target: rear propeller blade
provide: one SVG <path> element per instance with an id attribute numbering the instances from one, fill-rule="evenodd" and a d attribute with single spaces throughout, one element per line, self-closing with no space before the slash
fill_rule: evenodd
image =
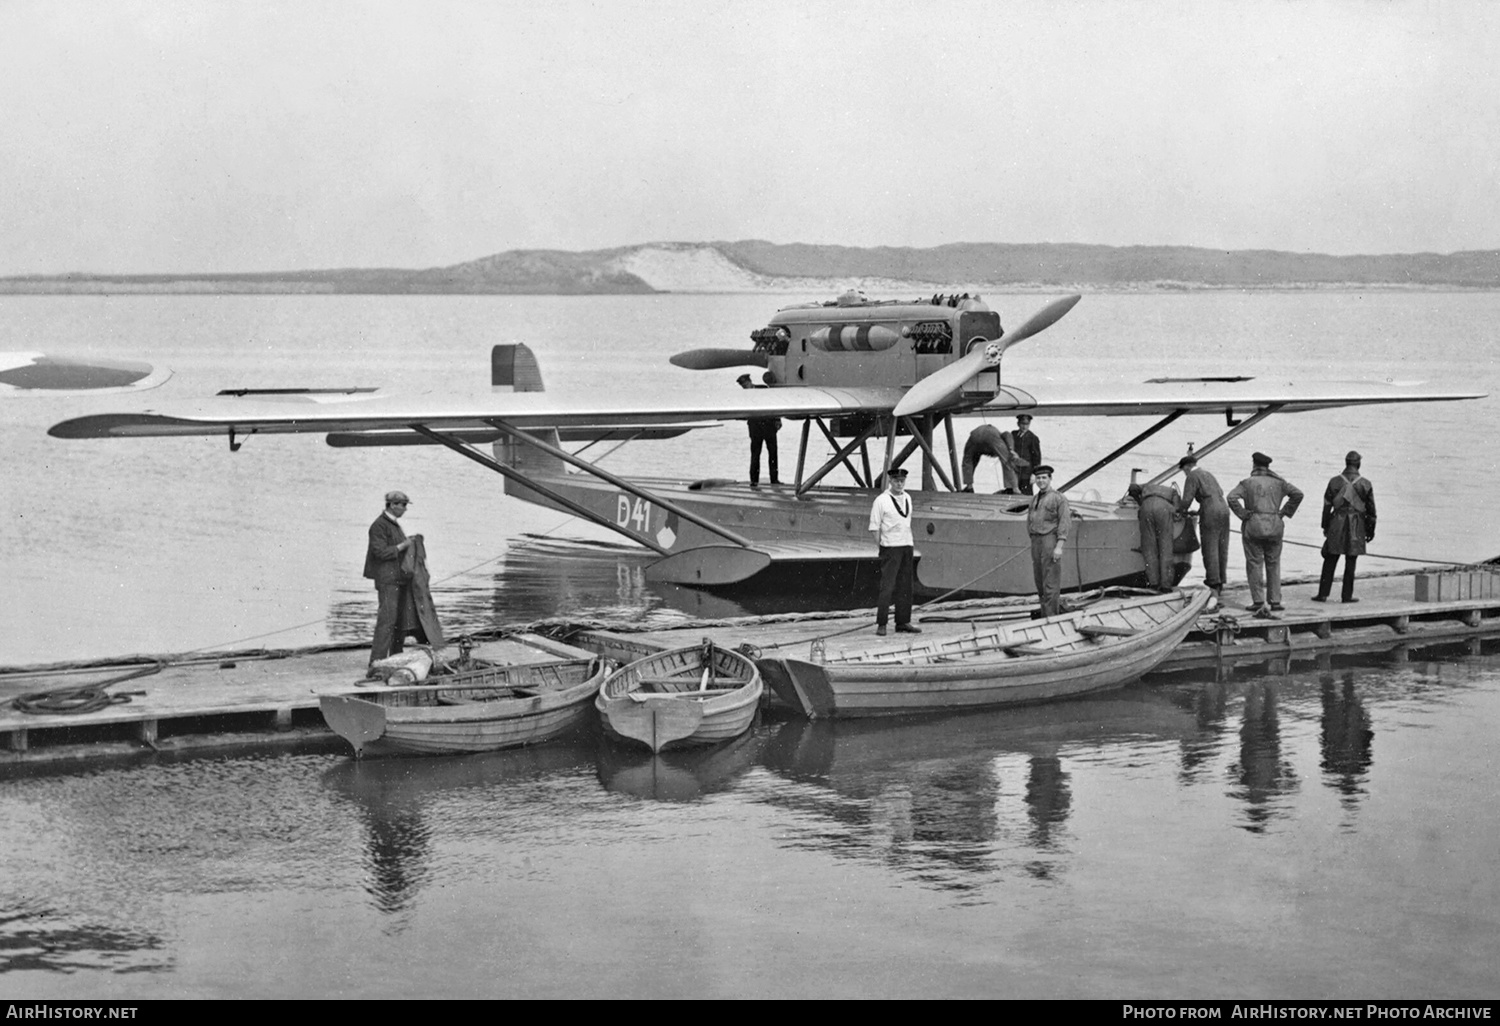
<path id="1" fill-rule="evenodd" d="M 1007 348 L 1048 328 L 1068 312 L 1081 299 L 1080 295 L 1071 295 L 1049 303 L 1016 329 L 998 341 L 976 347 L 961 359 L 931 374 L 914 384 L 896 405 L 894 415 L 898 417 L 920 413 L 940 404 L 959 391 L 965 383 L 988 365 L 996 363 Z"/>
<path id="2" fill-rule="evenodd" d="M 768 355 L 764 352 L 709 348 L 701 348 L 687 351 L 673 355 L 669 360 L 672 365 L 693 370 L 711 370 L 748 366 L 769 367 Z"/>

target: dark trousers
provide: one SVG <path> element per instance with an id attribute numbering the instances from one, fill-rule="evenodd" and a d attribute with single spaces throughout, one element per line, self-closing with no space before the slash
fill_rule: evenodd
<path id="1" fill-rule="evenodd" d="M 1173 562 L 1173 509 L 1171 504 L 1164 499 L 1143 499 L 1138 514 L 1141 553 L 1144 559 L 1148 584 L 1155 588 L 1170 588 L 1175 581 Z"/>
<path id="2" fill-rule="evenodd" d="M 1330 594 L 1335 572 L 1340 555 L 1324 555 L 1319 588 L 1316 596 L 1326 599 Z M 1342 582 L 1341 600 L 1347 601 L 1353 597 L 1357 554 L 1344 555 L 1345 564 Z"/>
<path id="3" fill-rule="evenodd" d="M 888 607 L 894 603 L 896 626 L 910 624 L 914 583 L 914 550 L 912 546 L 880 546 L 879 599 L 877 610 L 877 626 L 885 627 L 888 620 Z"/>
<path id="4" fill-rule="evenodd" d="M 418 622 L 410 584 L 376 584 L 379 604 L 370 657 L 371 663 L 403 651 L 405 634 L 414 633 L 422 644 L 427 642 L 426 636 Z"/>
<path id="5" fill-rule="evenodd" d="M 1052 557 L 1057 541 L 1056 532 L 1046 534 L 1030 536 L 1032 564 L 1035 584 L 1043 617 L 1056 616 L 1060 611 L 1060 589 L 1061 561 Z"/>
<path id="6" fill-rule="evenodd" d="M 751 455 L 749 479 L 752 485 L 759 483 L 760 475 L 761 451 L 764 443 L 770 483 L 775 484 L 779 483 L 778 462 L 778 450 L 776 434 L 773 432 L 763 435 L 751 433 Z"/>
<path id="7" fill-rule="evenodd" d="M 1032 474 L 1030 469 L 1017 469 L 1017 487 L 1020 494 L 1033 495 Z"/>
<path id="8" fill-rule="evenodd" d="M 1221 588 L 1226 582 L 1227 565 L 1230 531 L 1229 511 L 1227 506 L 1204 508 L 1200 507 L 1199 527 L 1201 538 L 1201 547 L 1206 586 L 1216 589 Z"/>

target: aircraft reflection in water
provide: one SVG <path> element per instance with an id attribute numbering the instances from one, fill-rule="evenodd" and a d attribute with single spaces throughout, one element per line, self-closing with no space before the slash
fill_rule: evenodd
<path id="1" fill-rule="evenodd" d="M 693 619 L 719 619 L 751 615 L 869 607 L 876 601 L 876 576 L 866 567 L 851 567 L 842 583 L 819 576 L 811 586 L 791 578 L 780 587 L 740 589 L 732 595 L 647 579 L 645 571 L 654 556 L 630 545 L 527 537 L 514 541 L 499 563 L 474 574 L 435 584 L 433 591 L 440 617 L 453 633 L 554 619 L 656 621 L 663 627 L 678 625 L 683 615 Z M 355 642 L 369 639 L 378 605 L 372 590 L 362 589 L 345 591 L 329 606 L 329 637 Z"/>

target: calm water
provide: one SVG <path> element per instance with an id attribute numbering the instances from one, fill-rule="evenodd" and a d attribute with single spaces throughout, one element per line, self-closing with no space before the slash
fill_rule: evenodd
<path id="1" fill-rule="evenodd" d="M 836 727 L 769 720 L 741 742 L 694 756 L 653 760 L 620 753 L 590 736 L 535 750 L 472 758 L 355 763 L 336 753 L 189 759 L 0 780 L 0 996 L 429 996 L 674 995 L 1494 997 L 1500 960 L 1494 729 L 1500 709 L 1500 653 L 1463 647 L 1160 680 L 1107 699 L 992 715 Z M 489 343 L 520 339 L 536 348 L 550 389 L 585 394 L 644 388 L 664 397 L 731 386 L 732 374 L 695 376 L 664 364 L 680 348 L 744 342 L 783 298 L 0 297 L 0 347 L 133 356 L 172 366 L 178 375 L 155 395 L 0 403 L 6 616 L 0 666 L 134 652 L 309 643 L 367 636 L 375 605 L 360 572 L 364 530 L 389 486 L 413 493 L 409 527 L 425 533 L 445 621 L 464 627 L 569 613 L 659 618 L 730 611 L 694 593 L 649 590 L 642 557 L 595 528 L 502 498 L 499 479 L 441 450 L 332 451 L 314 437 L 251 439 L 234 455 L 219 438 L 86 443 L 47 439 L 48 424 L 86 411 L 140 407 L 233 386 L 382 384 L 485 389 Z M 1065 321 L 1007 356 L 1007 376 L 1041 394 L 1048 379 L 1218 372 L 1447 382 L 1496 392 L 1500 295 L 1089 296 Z M 1357 446 L 1382 504 L 1378 551 L 1431 560 L 1484 558 L 1500 552 L 1490 513 L 1498 407 L 1482 403 L 1338 411 L 1271 420 L 1216 456 L 1212 469 L 1232 481 L 1257 447 L 1310 492 Z M 734 426 L 610 455 L 616 471 L 743 476 L 744 437 Z M 1082 467 L 1146 424 L 1127 419 L 1037 422 L 1049 461 Z M 1155 470 L 1223 428 L 1205 417 L 1176 424 L 1088 485 L 1115 495 L 1135 465 Z M 1048 297 L 998 297 L 1011 325 Z M 1316 542 L 1316 515 L 1295 519 L 1291 537 Z M 1312 549 L 1291 551 L 1292 572 L 1315 569 Z"/>

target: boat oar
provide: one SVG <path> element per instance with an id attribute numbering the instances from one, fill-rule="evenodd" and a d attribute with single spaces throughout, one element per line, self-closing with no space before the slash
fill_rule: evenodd
<path id="1" fill-rule="evenodd" d="M 967 382 L 987 366 L 996 365 L 1007 348 L 1049 327 L 1067 313 L 1081 299 L 1080 295 L 1070 295 L 1054 301 L 1041 309 L 1018 328 L 999 340 L 976 347 L 960 359 L 930 374 L 912 386 L 893 409 L 897 418 L 923 412 L 946 401 Z"/>

